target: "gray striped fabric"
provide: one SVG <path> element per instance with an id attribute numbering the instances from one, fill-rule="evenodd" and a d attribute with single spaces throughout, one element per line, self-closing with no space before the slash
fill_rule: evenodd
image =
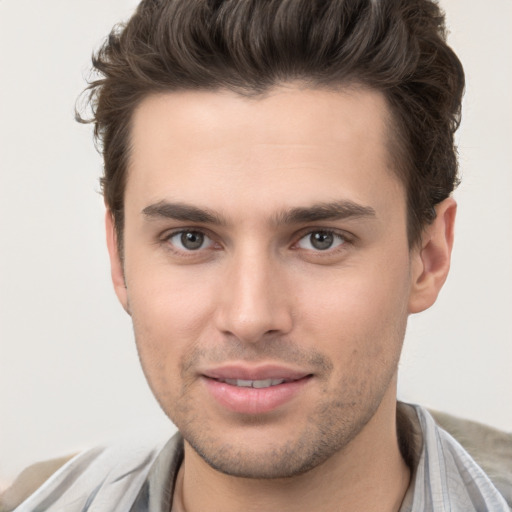
<path id="1" fill-rule="evenodd" d="M 410 487 L 404 499 L 400 512 L 507 512 L 511 510 L 505 500 L 497 490 L 483 471 L 458 442 L 445 431 L 438 427 L 430 414 L 418 405 L 408 407 L 413 407 L 417 416 L 422 437 L 422 443 L 418 465 L 415 469 Z"/>
<path id="2" fill-rule="evenodd" d="M 183 441 L 177 433 L 167 442 L 163 440 L 146 443 L 127 441 L 118 445 L 88 451 L 73 458 L 59 470 L 38 490 L 14 511 L 23 512 L 168 512 L 172 501 L 172 485 L 183 457 Z M 401 410 L 406 410 L 419 434 L 414 448 L 417 465 L 403 503 L 400 512 L 510 512 L 509 506 L 485 474 L 458 442 L 436 424 L 430 414 L 420 406 L 399 404 Z"/>

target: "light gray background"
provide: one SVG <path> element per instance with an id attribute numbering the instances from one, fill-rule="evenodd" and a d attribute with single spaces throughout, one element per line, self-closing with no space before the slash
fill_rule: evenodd
<path id="1" fill-rule="evenodd" d="M 0 488 L 24 466 L 36 460 L 73 452 L 149 423 L 171 429 L 149 391 L 138 365 L 130 323 L 111 290 L 107 255 L 103 238 L 103 210 L 97 182 L 102 164 L 91 143 L 91 129 L 73 122 L 73 104 L 84 83 L 91 51 L 115 22 L 130 15 L 136 0 L 0 0 Z M 400 397 L 512 431 L 512 115 L 510 85 L 512 81 L 512 2 L 508 0 L 470 1 L 442 0 L 451 30 L 449 39 L 465 65 L 468 81 L 463 124 L 459 136 L 463 184 L 455 195 L 459 203 L 458 228 L 451 275 L 437 304 L 431 310 L 411 319 L 401 366 Z"/>

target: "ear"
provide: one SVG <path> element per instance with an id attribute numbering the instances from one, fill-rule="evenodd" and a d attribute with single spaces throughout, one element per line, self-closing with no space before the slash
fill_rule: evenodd
<path id="1" fill-rule="evenodd" d="M 433 305 L 447 277 L 450 266 L 454 235 L 454 225 L 457 206 L 455 200 L 449 197 L 436 206 L 436 219 L 425 228 L 419 245 L 411 251 L 411 271 L 412 275 L 411 290 L 409 301 L 409 313 L 417 313 L 427 309 Z"/>
<path id="2" fill-rule="evenodd" d="M 114 286 L 115 292 L 121 304 L 127 313 L 130 314 L 129 310 L 127 289 L 124 276 L 123 264 L 119 253 L 117 233 L 115 226 L 114 218 L 111 210 L 107 208 L 105 215 L 106 239 L 110 260 L 112 281 Z"/>

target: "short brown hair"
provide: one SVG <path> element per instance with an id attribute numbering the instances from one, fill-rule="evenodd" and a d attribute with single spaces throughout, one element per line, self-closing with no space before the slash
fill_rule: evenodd
<path id="1" fill-rule="evenodd" d="M 409 245 L 419 241 L 423 227 L 435 218 L 435 205 L 449 196 L 458 183 L 457 162 L 454 133 L 459 125 L 464 76 L 460 61 L 446 43 L 444 16 L 436 2 L 429 0 L 143 0 L 132 17 L 126 24 L 115 27 L 101 48 L 93 57 L 93 69 L 101 75 L 88 88 L 96 137 L 104 156 L 104 175 L 101 180 L 105 200 L 113 214 L 121 244 L 124 219 L 124 194 L 130 143 L 130 125 L 133 112 L 142 99 L 152 93 L 188 89 L 214 90 L 223 88 L 247 95 L 258 95 L 283 82 L 299 81 L 312 88 L 359 84 L 381 91 L 387 99 L 393 116 L 391 143 L 396 170 L 407 191 Z"/>

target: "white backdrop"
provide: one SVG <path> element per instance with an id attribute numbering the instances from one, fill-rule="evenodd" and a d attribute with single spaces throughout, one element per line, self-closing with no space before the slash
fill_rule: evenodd
<path id="1" fill-rule="evenodd" d="M 91 129 L 73 122 L 74 100 L 83 87 L 91 52 L 115 22 L 130 15 L 136 0 L 44 0 L 0 0 L 0 464 L 0 487 L 26 465 L 37 460 L 70 453 L 148 423 L 171 429 L 148 389 L 137 361 L 130 324 L 111 290 L 102 223 L 103 210 L 97 182 L 102 163 L 92 147 Z M 512 81 L 512 1 L 490 0 L 484 3 L 461 0 L 442 0 L 451 30 L 450 41 L 464 62 L 468 79 L 464 118 L 459 137 L 463 183 L 455 195 L 459 203 L 458 230 L 451 275 L 436 306 L 410 321 L 399 381 L 400 397 L 512 431 L 512 112 L 510 88 Z"/>

